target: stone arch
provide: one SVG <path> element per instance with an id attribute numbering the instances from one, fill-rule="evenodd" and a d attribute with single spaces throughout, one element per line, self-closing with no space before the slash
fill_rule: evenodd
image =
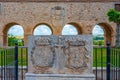
<path id="1" fill-rule="evenodd" d="M 104 45 L 106 45 L 106 43 L 108 40 L 111 44 L 112 46 L 113 44 L 113 37 L 112 39 L 113 33 L 113 28 L 111 27 L 112 26 L 107 23 L 102 22 L 102 23 L 95 24 L 98 25 L 103 29 L 104 33 Z"/>
<path id="2" fill-rule="evenodd" d="M 37 24 L 33 29 L 32 32 L 32 35 L 36 27 L 38 27 L 40 25 L 45 25 L 49 27 L 53 35 L 53 29 L 49 24 L 45 23 L 41 23 Z"/>
<path id="3" fill-rule="evenodd" d="M 79 24 L 73 22 L 69 22 L 71 23 L 67 23 L 73 25 L 74 26 L 76 26 L 74 27 L 78 30 L 78 34 L 82 34 L 83 33 L 82 28 Z"/>
<path id="4" fill-rule="evenodd" d="M 73 25 L 75 27 L 78 32 L 78 36 L 80 34 L 82 34 L 82 29 L 80 25 L 76 23 L 72 22 L 66 24 Z M 64 29 L 64 26 L 63 27 Z M 61 31 L 61 33 L 62 33 L 62 32 Z"/>
<path id="5" fill-rule="evenodd" d="M 15 22 L 10 22 L 12 23 L 8 23 L 7 26 L 6 24 L 3 30 L 3 46 L 8 46 L 8 32 L 11 27 L 15 25 L 21 25 Z M 23 30 L 24 32 L 24 28 L 22 26 Z"/>

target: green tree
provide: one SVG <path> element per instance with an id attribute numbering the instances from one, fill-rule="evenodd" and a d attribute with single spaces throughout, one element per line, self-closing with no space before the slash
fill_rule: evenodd
<path id="1" fill-rule="evenodd" d="M 18 46 L 24 46 L 24 40 L 23 39 L 19 39 L 16 37 L 12 35 L 8 34 L 8 46 L 15 46 L 15 43 L 18 43 Z"/>
<path id="2" fill-rule="evenodd" d="M 15 44 L 18 40 L 15 36 L 8 34 L 8 46 L 15 46 Z"/>
<path id="3" fill-rule="evenodd" d="M 115 43 L 116 47 L 120 47 L 120 12 L 114 9 L 110 9 L 107 14 L 109 22 L 110 21 L 111 22 L 115 22 L 116 24 L 116 45 Z"/>

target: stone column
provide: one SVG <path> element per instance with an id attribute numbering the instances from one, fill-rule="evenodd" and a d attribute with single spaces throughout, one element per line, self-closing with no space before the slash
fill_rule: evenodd
<path id="1" fill-rule="evenodd" d="M 3 39 L 2 37 L 3 42 L 3 46 L 8 46 L 8 37 L 7 33 L 5 33 L 2 35 Z"/>
<path id="2" fill-rule="evenodd" d="M 53 35 L 62 35 L 62 31 L 63 27 L 59 26 L 55 26 L 58 28 L 53 28 Z"/>
<path id="3" fill-rule="evenodd" d="M 120 23 L 116 23 L 116 47 L 120 47 L 120 36 L 119 38 L 120 34 Z"/>
<path id="4" fill-rule="evenodd" d="M 111 46 L 115 46 L 115 33 L 112 33 L 111 36 Z"/>
<path id="5" fill-rule="evenodd" d="M 30 33 L 25 33 L 24 36 L 24 46 L 27 46 L 28 44 L 28 36 L 33 35 Z"/>
<path id="6" fill-rule="evenodd" d="M 3 35 L 4 34 L 0 33 L 0 47 L 4 46 L 3 45 Z"/>

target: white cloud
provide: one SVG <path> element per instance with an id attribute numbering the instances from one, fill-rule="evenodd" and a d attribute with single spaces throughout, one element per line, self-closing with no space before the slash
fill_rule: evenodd
<path id="1" fill-rule="evenodd" d="M 62 31 L 62 35 L 77 35 L 78 33 L 77 29 L 73 26 L 68 24 L 66 25 L 65 25 Z"/>
<path id="2" fill-rule="evenodd" d="M 104 34 L 104 32 L 102 28 L 98 25 L 96 25 L 93 30 L 93 32 L 92 30 L 93 35 L 99 35 Z"/>
<path id="3" fill-rule="evenodd" d="M 44 25 L 39 25 L 41 26 L 37 26 L 34 31 L 33 34 L 36 35 L 51 35 L 52 34 L 51 30 L 48 26 Z"/>
<path id="4" fill-rule="evenodd" d="M 13 26 L 9 29 L 8 34 L 15 36 L 23 36 L 24 34 L 24 32 L 22 26 L 18 25 L 15 25 Z"/>

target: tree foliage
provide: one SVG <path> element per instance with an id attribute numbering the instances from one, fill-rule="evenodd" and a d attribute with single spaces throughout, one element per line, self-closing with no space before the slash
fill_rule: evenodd
<path id="1" fill-rule="evenodd" d="M 104 40 L 93 40 L 93 45 L 99 46 L 104 45 Z"/>
<path id="2" fill-rule="evenodd" d="M 104 35 L 100 34 L 102 35 L 93 35 L 93 45 L 98 46 L 103 46 L 104 44 Z"/>
<path id="3" fill-rule="evenodd" d="M 104 40 L 104 36 L 103 35 L 99 35 L 97 36 L 93 36 L 93 40 Z"/>
<path id="4" fill-rule="evenodd" d="M 18 43 L 18 46 L 24 46 L 24 42 L 23 39 L 19 40 L 19 39 L 12 35 L 9 35 L 8 33 L 8 46 L 15 46 L 15 43 Z"/>
<path id="5" fill-rule="evenodd" d="M 111 21 L 116 23 L 117 24 L 116 27 L 116 45 L 114 46 L 119 47 L 120 47 L 120 41 L 119 37 L 120 39 L 119 33 L 120 35 L 120 12 L 114 9 L 110 9 L 107 14 L 109 22 L 110 21 L 111 23 Z"/>
<path id="6" fill-rule="evenodd" d="M 111 23 L 111 21 L 116 23 L 120 23 L 120 12 L 114 9 L 110 9 L 107 14 L 109 20 Z"/>

